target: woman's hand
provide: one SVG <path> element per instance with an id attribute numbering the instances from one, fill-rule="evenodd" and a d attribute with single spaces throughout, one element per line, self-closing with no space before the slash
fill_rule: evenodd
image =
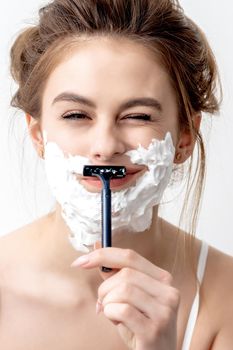
<path id="1" fill-rule="evenodd" d="M 104 266 L 110 267 L 114 270 L 109 274 L 101 272 L 102 277 L 105 279 L 98 289 L 97 311 L 102 310 L 106 317 L 110 320 L 118 327 L 119 333 L 123 340 L 130 349 L 139 350 L 176 350 L 177 314 L 179 303 L 179 291 L 172 286 L 172 276 L 166 271 L 156 266 L 132 250 L 116 248 L 102 248 L 94 251 L 87 255 L 81 257 L 74 262 L 71 266 L 81 266 L 82 268 L 89 269 Z"/>

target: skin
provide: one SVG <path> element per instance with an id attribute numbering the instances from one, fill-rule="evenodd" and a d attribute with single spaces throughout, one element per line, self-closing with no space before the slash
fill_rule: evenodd
<path id="1" fill-rule="evenodd" d="M 176 228 L 159 218 L 155 207 L 152 226 L 149 230 L 133 236 L 126 231 L 113 238 L 113 248 L 100 248 L 99 242 L 91 253 L 82 257 L 69 243 L 67 238 L 69 231 L 61 216 L 61 209 L 57 203 L 56 211 L 1 240 L 1 259 L 0 264 L 3 326 L 0 332 L 0 343 L 4 345 L 4 349 L 24 349 L 28 346 L 18 329 L 27 334 L 33 349 L 53 348 L 55 341 L 51 334 L 63 335 L 55 349 L 85 349 L 93 349 L 97 342 L 100 349 L 170 350 L 181 349 L 186 323 L 196 291 L 194 278 L 188 265 L 183 262 L 182 257 L 186 247 L 183 242 L 186 234 L 182 231 L 178 239 Z M 189 133 L 179 131 L 177 102 L 168 75 L 149 51 L 138 44 L 129 41 L 103 38 L 99 40 L 92 38 L 73 50 L 54 70 L 50 75 L 43 94 L 41 121 L 36 120 L 27 114 L 26 118 L 33 143 L 39 154 L 43 146 L 42 131 L 46 130 L 49 141 L 54 141 L 67 153 L 84 155 L 94 163 L 102 165 L 113 164 L 131 166 L 124 153 L 137 147 L 139 142 L 146 148 L 153 138 L 163 139 L 166 133 L 170 131 L 177 152 L 181 154 L 179 162 L 183 162 L 193 153 L 194 141 Z M 233 291 L 233 282 L 228 291 L 223 287 L 229 282 L 233 267 L 232 259 L 210 247 L 206 272 L 201 291 L 207 304 L 201 307 L 190 350 L 231 350 L 232 336 L 226 319 L 233 321 L 229 308 L 220 311 L 216 306 Z M 143 105 L 121 109 L 122 103 L 140 97 L 154 98 L 161 104 L 161 110 Z M 80 95 L 92 101 L 95 107 L 72 101 L 53 102 L 56 97 L 66 91 Z M 77 120 L 63 119 L 69 112 L 84 113 L 85 117 Z M 197 264 L 201 241 L 195 239 L 195 265 Z M 100 271 L 101 266 L 113 267 L 113 271 L 107 274 Z M 174 247 L 178 248 L 176 269 L 172 269 L 174 261 Z M 150 114 L 152 119 L 145 121 L 135 115 Z M 93 186 L 83 181 L 83 185 L 90 191 L 98 191 Z M 194 123 L 199 128 L 200 115 L 193 115 Z M 14 312 L 14 323 L 6 309 Z M 9 338 L 10 331 L 15 333 L 15 339 Z M 20 322 L 22 313 L 25 323 Z"/>

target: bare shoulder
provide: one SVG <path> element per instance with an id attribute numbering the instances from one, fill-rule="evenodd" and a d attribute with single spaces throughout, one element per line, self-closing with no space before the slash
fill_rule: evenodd
<path id="1" fill-rule="evenodd" d="M 30 242 L 30 238 L 38 229 L 42 222 L 42 218 L 39 219 L 26 225 L 6 234 L 5 235 L 0 237 L 0 259 L 6 257 L 10 253 L 20 253 L 21 249 L 25 247 L 25 243 L 26 244 Z"/>
<path id="2" fill-rule="evenodd" d="M 213 298 L 226 297 L 222 299 L 222 303 L 226 302 L 228 301 L 224 299 L 228 296 L 233 295 L 233 257 L 209 245 L 209 250 L 207 263 L 206 274 L 206 283 L 208 283 L 209 288 L 213 287 Z M 227 305 L 233 308 L 233 298 L 231 297 L 232 301 L 232 305 Z M 216 293 L 214 293 L 215 289 Z"/>
<path id="3" fill-rule="evenodd" d="M 222 350 L 220 349 L 228 350 L 232 349 L 233 337 L 232 327 L 233 321 L 233 257 L 222 252 L 215 248 L 210 246 L 207 263 L 205 277 L 203 282 L 202 295 L 203 301 L 207 307 L 206 309 L 208 314 L 215 325 L 216 333 L 215 339 L 210 350 Z"/>
<path id="4" fill-rule="evenodd" d="M 26 225 L 6 234 L 5 235 L 0 237 L 0 261 L 6 257 L 12 252 L 13 253 L 17 251 L 18 254 L 20 251 L 19 246 L 26 237 L 26 236 L 30 237 L 29 234 L 32 231 L 33 225 L 34 227 L 33 223 L 29 223 L 31 224 Z"/>
<path id="5" fill-rule="evenodd" d="M 43 232 L 42 228 L 46 217 L 43 217 L 39 219 L 32 222 L 1 237 L 0 238 L 0 284 L 1 282 L 1 277 L 15 267 L 17 263 L 25 263 L 27 258 L 30 258 L 30 255 L 33 255 L 33 251 L 36 246 L 35 242 L 40 239 L 40 232 Z"/>

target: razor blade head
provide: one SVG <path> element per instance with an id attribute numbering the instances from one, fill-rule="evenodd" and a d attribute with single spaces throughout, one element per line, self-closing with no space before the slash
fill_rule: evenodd
<path id="1" fill-rule="evenodd" d="M 88 166 L 90 165 L 85 165 L 83 171 L 83 176 L 101 176 L 105 178 L 105 179 L 118 178 L 122 178 L 126 176 L 126 168 L 123 166 L 94 166 L 96 165 Z"/>

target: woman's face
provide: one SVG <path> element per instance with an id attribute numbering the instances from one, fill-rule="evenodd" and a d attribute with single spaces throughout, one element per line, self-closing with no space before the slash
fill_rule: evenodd
<path id="1" fill-rule="evenodd" d="M 42 101 L 41 128 L 47 132 L 48 141 L 56 142 L 63 151 L 75 155 L 87 156 L 93 164 L 110 165 L 123 165 L 127 166 L 129 161 L 125 155 L 127 151 L 137 148 L 139 144 L 147 148 L 153 138 L 162 139 L 168 131 L 172 134 L 173 144 L 177 144 L 178 130 L 178 109 L 175 95 L 167 74 L 148 49 L 137 43 L 127 40 L 103 38 L 91 38 L 77 46 L 55 69 L 51 74 L 47 82 Z"/>

